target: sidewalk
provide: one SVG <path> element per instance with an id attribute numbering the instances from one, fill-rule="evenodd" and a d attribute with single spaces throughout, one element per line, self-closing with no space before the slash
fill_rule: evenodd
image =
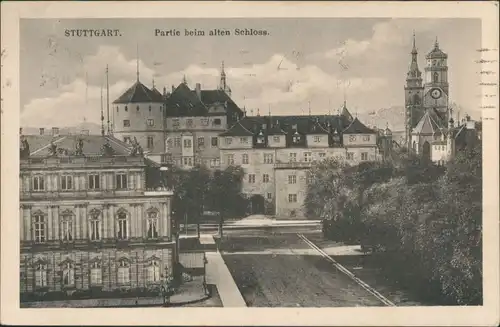
<path id="1" fill-rule="evenodd" d="M 32 302 L 27 302 L 21 303 L 21 308 L 61 308 L 65 307 L 78 308 L 101 307 L 145 307 L 152 306 L 159 307 L 163 306 L 163 300 L 161 296 L 156 297 L 128 298 L 112 298 L 92 299 L 70 300 L 54 301 Z M 201 280 L 202 276 L 190 282 L 183 284 L 178 293 L 171 296 L 170 300 L 171 306 L 175 307 L 204 302 L 211 300 L 204 293 L 204 292 Z M 217 306 L 214 300 L 214 305 L 207 304 L 210 306 Z"/>
<path id="2" fill-rule="evenodd" d="M 216 285 L 224 307 L 246 307 L 246 304 L 235 282 L 220 253 L 217 249 L 214 251 L 207 251 L 206 255 L 208 262 L 206 267 L 207 271 L 207 283 Z M 215 245 L 215 240 L 213 239 L 213 235 L 202 234 L 200 237 L 201 244 L 208 245 Z"/>

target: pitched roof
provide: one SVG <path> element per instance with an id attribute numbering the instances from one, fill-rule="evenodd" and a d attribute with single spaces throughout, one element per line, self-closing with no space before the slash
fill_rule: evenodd
<path id="1" fill-rule="evenodd" d="M 206 115 L 208 111 L 207 108 L 201 101 L 198 97 L 194 91 L 193 93 L 185 83 L 181 83 L 170 95 L 166 101 L 166 110 L 167 116 L 175 117 L 178 116 L 201 116 Z"/>
<path id="2" fill-rule="evenodd" d="M 426 59 L 434 59 L 434 58 L 438 59 L 440 58 L 445 59 L 447 58 L 447 54 L 444 53 L 439 47 L 439 45 L 436 38 L 436 41 L 433 49 L 427 54 Z"/>
<path id="3" fill-rule="evenodd" d="M 154 95 L 159 101 L 157 102 L 163 102 L 164 100 L 164 98 L 162 94 L 153 86 L 153 89 L 152 87 L 151 91 Z"/>
<path id="4" fill-rule="evenodd" d="M 357 117 L 356 117 L 349 126 L 345 129 L 343 131 L 344 134 L 376 134 L 376 131 L 373 130 L 369 128 L 359 121 Z"/>
<path id="5" fill-rule="evenodd" d="M 429 111 L 426 111 L 414 129 L 413 128 L 412 134 L 422 134 L 433 135 L 437 133 L 441 133 L 442 128 L 435 118 L 433 118 Z"/>
<path id="6" fill-rule="evenodd" d="M 344 100 L 344 103 L 341 114 L 343 116 L 349 120 L 353 121 L 353 117 L 350 113 L 346 106 L 346 102 Z"/>
<path id="7" fill-rule="evenodd" d="M 152 91 L 143 84 L 138 80 L 127 90 L 117 99 L 113 103 L 117 104 L 121 103 L 125 104 L 126 103 L 149 103 L 164 102 L 160 93 L 160 98 Z"/>
<path id="8" fill-rule="evenodd" d="M 252 136 L 255 134 L 243 126 L 240 122 L 238 122 L 231 127 L 231 128 L 224 132 L 218 135 L 221 136 Z"/>
<path id="9" fill-rule="evenodd" d="M 204 104 L 208 106 L 217 103 L 227 103 L 227 108 L 229 112 L 234 112 L 242 114 L 243 112 L 236 104 L 227 94 L 225 91 L 218 89 L 216 90 L 201 90 L 201 100 Z"/>
<path id="10" fill-rule="evenodd" d="M 72 153 L 76 150 L 77 142 L 81 139 L 83 142 L 83 151 L 84 155 L 101 155 L 101 148 L 108 143 L 117 155 L 129 155 L 131 148 L 131 146 L 111 136 L 91 135 L 71 135 L 54 139 L 54 143 L 58 149 L 68 150 L 68 153 Z M 43 138 L 43 136 L 31 136 L 30 138 L 26 137 L 30 146 L 30 156 L 48 156 L 50 152 L 51 139 Z M 41 145 L 43 140 L 43 145 L 38 147 L 38 149 L 33 149 L 31 145 L 32 143 Z M 44 139 L 38 140 L 35 140 L 40 137 Z"/>

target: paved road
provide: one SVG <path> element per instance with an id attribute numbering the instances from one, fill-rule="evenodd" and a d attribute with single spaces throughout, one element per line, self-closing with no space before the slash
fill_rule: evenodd
<path id="1" fill-rule="evenodd" d="M 342 245 L 323 240 L 320 231 L 303 227 L 299 229 L 287 228 L 276 228 L 272 230 L 236 230 L 227 232 L 220 246 L 225 261 L 248 306 L 261 307 L 344 307 L 367 306 L 385 306 L 393 303 L 397 305 L 419 305 L 419 303 L 411 300 L 405 293 L 379 275 L 379 269 L 371 267 L 363 267 L 363 256 L 359 254 L 337 257 L 349 271 L 354 273 L 355 277 L 350 277 L 335 266 L 324 252 L 323 254 L 299 236 L 302 234 L 321 248 L 334 249 Z M 362 281 L 355 281 L 358 276 Z M 374 288 L 375 292 L 369 291 Z"/>

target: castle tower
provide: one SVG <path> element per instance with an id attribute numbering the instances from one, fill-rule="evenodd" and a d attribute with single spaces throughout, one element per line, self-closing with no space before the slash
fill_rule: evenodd
<path id="1" fill-rule="evenodd" d="M 418 66 L 418 52 L 416 46 L 415 34 L 413 34 L 413 45 L 411 53 L 411 60 L 406 79 L 405 92 L 405 136 L 406 144 L 410 144 L 411 131 L 422 117 L 425 111 L 424 110 L 422 101 L 424 92 L 424 88 L 422 85 L 422 74 Z"/>
<path id="2" fill-rule="evenodd" d="M 223 91 L 230 97 L 231 97 L 231 90 L 229 86 L 227 85 L 226 74 L 224 68 L 224 63 L 223 61 L 221 67 L 221 71 L 220 80 L 219 89 Z"/>
<path id="3" fill-rule="evenodd" d="M 439 115 L 443 126 L 446 126 L 448 119 L 448 105 L 449 91 L 448 76 L 447 55 L 439 48 L 439 44 L 436 37 L 434 48 L 427 54 L 426 59 L 424 91 L 424 105 L 425 109 L 429 109 Z"/>

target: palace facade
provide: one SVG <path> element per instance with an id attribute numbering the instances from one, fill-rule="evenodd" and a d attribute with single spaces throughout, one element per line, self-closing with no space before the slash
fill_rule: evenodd
<path id="1" fill-rule="evenodd" d="M 175 242 L 172 237 L 171 204 L 172 192 L 158 184 L 160 171 L 155 164 L 143 156 L 137 144 L 131 146 L 111 136 L 59 135 L 55 129 L 53 135 L 21 136 L 20 167 L 20 286 L 21 293 L 58 291 L 71 293 L 77 290 L 97 289 L 107 291 L 148 287 L 159 284 L 166 276 L 172 274 L 174 260 Z"/>

